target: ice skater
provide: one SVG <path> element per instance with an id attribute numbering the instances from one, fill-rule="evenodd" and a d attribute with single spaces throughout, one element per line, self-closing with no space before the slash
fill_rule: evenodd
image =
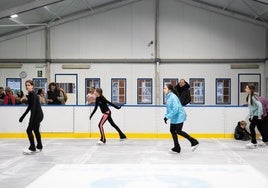
<path id="1" fill-rule="evenodd" d="M 23 151 L 23 154 L 28 155 L 29 155 L 33 154 L 37 152 L 41 152 L 43 148 L 41 139 L 41 135 L 39 131 L 41 121 L 43 120 L 43 113 L 39 99 L 39 98 L 34 91 L 34 84 L 32 80 L 27 80 L 25 83 L 26 90 L 28 91 L 28 106 L 26 110 L 22 116 L 20 117 L 19 122 L 22 122 L 25 117 L 28 113 L 30 110 L 31 112 L 31 113 L 28 126 L 26 131 L 27 133 L 30 144 L 29 148 Z M 33 132 L 34 132 L 37 143 L 36 147 L 35 145 L 34 136 L 33 137 Z"/>
<path id="2" fill-rule="evenodd" d="M 181 149 L 178 139 L 178 138 L 177 134 L 182 136 L 190 141 L 191 145 L 191 150 L 193 151 L 198 147 L 199 143 L 196 139 L 187 134 L 186 132 L 182 131 L 183 124 L 186 119 L 186 114 L 183 107 L 178 98 L 174 93 L 175 92 L 173 87 L 171 84 L 167 84 L 164 88 L 164 92 L 166 96 L 166 113 L 164 119 L 164 121 L 167 125 L 167 121 L 169 118 L 170 122 L 170 131 L 174 142 L 174 146 L 175 147 L 170 150 L 171 153 L 180 153 Z"/>
<path id="3" fill-rule="evenodd" d="M 255 128 L 257 125 L 257 128 L 259 131 L 261 135 L 265 137 L 262 124 L 262 117 L 263 111 L 261 102 L 258 99 L 254 92 L 255 92 L 255 86 L 253 85 L 246 85 L 245 90 L 248 95 L 247 96 L 246 100 L 248 105 L 249 111 L 249 119 L 250 123 L 249 127 L 251 135 L 251 143 L 247 144 L 246 147 L 247 148 L 252 149 L 257 147 L 257 143 L 256 136 Z M 266 144 L 262 142 L 258 145 L 266 145 Z M 266 139 L 265 142 L 267 142 Z"/>
<path id="4" fill-rule="evenodd" d="M 97 142 L 98 145 L 102 145 L 106 143 L 106 139 L 103 126 L 104 126 L 104 123 L 108 120 L 111 125 L 111 126 L 115 128 L 119 134 L 121 140 L 127 139 L 126 138 L 126 136 L 114 122 L 111 116 L 111 110 L 109 109 L 107 104 L 111 105 L 112 106 L 117 109 L 120 109 L 121 107 L 122 106 L 118 106 L 109 101 L 103 96 L 103 92 L 101 88 L 96 88 L 94 92 L 96 99 L 94 110 L 92 112 L 90 116 L 90 121 L 98 107 L 99 106 L 103 115 L 98 125 L 100 132 L 101 136 L 100 141 Z"/>

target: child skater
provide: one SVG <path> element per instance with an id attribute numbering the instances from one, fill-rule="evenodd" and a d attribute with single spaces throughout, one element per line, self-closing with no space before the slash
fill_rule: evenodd
<path id="1" fill-rule="evenodd" d="M 181 103 L 180 102 L 178 98 L 174 93 L 174 89 L 172 85 L 171 84 L 167 84 L 164 88 L 164 92 L 166 96 L 166 113 L 164 119 L 164 121 L 167 125 L 167 120 L 170 119 L 170 131 L 174 142 L 174 146 L 175 147 L 170 150 L 171 153 L 180 153 L 181 149 L 178 140 L 177 134 L 182 136 L 189 140 L 191 144 L 191 150 L 193 151 L 198 147 L 199 143 L 196 139 L 187 134 L 186 132 L 182 131 L 183 124 L 186 119 L 186 115 Z"/>
<path id="2" fill-rule="evenodd" d="M 97 142 L 97 144 L 102 145 L 106 143 L 106 140 L 104 131 L 103 127 L 105 122 L 108 120 L 111 125 L 111 126 L 115 128 L 119 134 L 121 140 L 127 139 L 126 138 L 126 136 L 114 122 L 111 116 L 111 112 L 107 105 L 108 104 L 112 106 L 117 109 L 119 109 L 122 107 L 118 106 L 117 106 L 109 101 L 103 96 L 103 92 L 101 88 L 96 88 L 94 92 L 95 96 L 96 96 L 96 100 L 94 109 L 90 116 L 90 120 L 94 114 L 99 106 L 103 115 L 98 125 L 100 131 L 101 137 L 100 141 Z"/>
<path id="3" fill-rule="evenodd" d="M 43 119 L 43 113 L 39 99 L 33 89 L 34 88 L 34 84 L 32 80 L 27 80 L 25 83 L 26 89 L 28 92 L 28 106 L 26 110 L 22 116 L 20 117 L 19 122 L 22 122 L 24 118 L 30 110 L 31 112 L 31 113 L 28 126 L 26 131 L 27 133 L 30 144 L 30 147 L 22 152 L 24 153 L 22 154 L 29 155 L 33 154 L 36 152 L 41 152 L 42 148 L 43 148 L 41 140 L 41 135 L 39 131 L 40 125 L 40 123 Z M 34 137 L 32 132 L 34 131 L 37 143 L 37 146 L 35 146 Z"/>

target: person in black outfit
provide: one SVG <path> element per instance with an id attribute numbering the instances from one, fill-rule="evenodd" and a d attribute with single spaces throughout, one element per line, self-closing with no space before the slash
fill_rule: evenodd
<path id="1" fill-rule="evenodd" d="M 55 82 L 51 82 L 49 85 L 49 90 L 47 92 L 47 103 L 50 104 L 58 105 L 62 104 L 61 99 L 64 97 L 60 95 L 60 90 Z"/>
<path id="2" fill-rule="evenodd" d="M 108 120 L 111 125 L 111 126 L 115 128 L 119 134 L 121 140 L 122 140 L 126 139 L 126 136 L 114 122 L 111 116 L 111 112 L 107 105 L 108 104 L 112 106 L 117 109 L 120 109 L 121 107 L 122 106 L 118 106 L 109 101 L 104 97 L 102 93 L 103 93 L 101 88 L 96 88 L 94 92 L 96 99 L 94 110 L 92 112 L 90 116 L 90 121 L 91 119 L 99 106 L 103 115 L 98 125 L 100 131 L 101 137 L 100 141 L 97 142 L 97 144 L 101 145 L 106 143 L 106 139 L 103 127 L 105 122 Z"/>
<path id="3" fill-rule="evenodd" d="M 39 131 L 41 121 L 43 120 L 43 113 L 40 102 L 38 97 L 34 91 L 34 84 L 32 80 L 27 80 L 25 83 L 26 89 L 28 92 L 28 106 L 26 110 L 22 116 L 20 117 L 19 122 L 22 122 L 25 117 L 28 113 L 30 110 L 31 112 L 31 113 L 28 126 L 26 131 L 27 133 L 30 144 L 29 148 L 23 151 L 23 154 L 28 155 L 34 154 L 36 152 L 41 152 L 42 148 L 43 148 L 41 140 L 41 135 Z M 33 130 L 35 135 L 37 143 L 37 146 L 35 146 L 34 136 L 33 135 Z"/>
<path id="4" fill-rule="evenodd" d="M 236 129 L 235 127 L 234 137 L 237 141 L 238 140 L 246 141 L 251 139 L 251 134 L 247 131 L 246 127 L 247 123 L 246 122 L 242 120 L 243 121 L 239 121 L 237 124 Z"/>
<path id="5" fill-rule="evenodd" d="M 182 106 L 186 106 L 189 102 L 190 104 L 191 99 L 190 92 L 190 86 L 184 79 L 180 79 L 179 83 L 175 86 L 175 89 L 176 93 L 178 96 L 182 105 Z"/>

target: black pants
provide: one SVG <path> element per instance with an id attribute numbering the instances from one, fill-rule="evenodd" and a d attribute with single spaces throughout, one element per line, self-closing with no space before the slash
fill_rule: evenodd
<path id="1" fill-rule="evenodd" d="M 111 125 L 112 127 L 116 129 L 119 134 L 120 138 L 126 138 L 125 134 L 121 131 L 119 127 L 116 125 L 111 117 L 111 111 L 108 111 L 104 113 L 98 125 L 100 131 L 101 137 L 101 139 L 100 140 L 105 143 L 106 141 L 106 139 L 103 127 L 105 122 L 108 120 L 108 121 Z"/>
<path id="2" fill-rule="evenodd" d="M 265 131 L 264 129 L 262 120 L 258 119 L 258 116 L 254 116 L 251 121 L 250 124 L 250 126 L 249 127 L 252 138 L 251 139 L 251 143 L 255 144 L 257 143 L 256 138 L 256 133 L 255 129 L 257 125 L 257 128 L 259 131 L 263 139 L 263 142 L 268 142 L 267 137 L 266 133 L 265 135 Z"/>
<path id="3" fill-rule="evenodd" d="M 178 137 L 177 135 L 183 136 L 185 138 L 190 141 L 191 145 L 192 146 L 197 144 L 198 142 L 197 140 L 186 133 L 187 132 L 182 131 L 183 123 L 178 123 L 180 124 L 170 124 L 170 130 L 174 143 L 174 147 L 180 149 L 180 146 L 178 141 Z"/>
<path id="4" fill-rule="evenodd" d="M 262 138 L 263 142 L 268 142 L 268 116 L 267 116 L 263 118 L 262 125 L 263 133 Z"/>
<path id="5" fill-rule="evenodd" d="M 30 122 L 26 130 L 30 144 L 29 150 L 34 151 L 36 151 L 36 148 L 41 149 L 43 148 L 41 139 L 41 135 L 39 131 L 40 125 L 41 122 L 43 118 L 39 118 L 41 119 L 32 120 L 34 121 Z M 37 143 L 37 146 L 35 146 L 34 135 L 33 137 L 33 132 L 34 132 Z"/>

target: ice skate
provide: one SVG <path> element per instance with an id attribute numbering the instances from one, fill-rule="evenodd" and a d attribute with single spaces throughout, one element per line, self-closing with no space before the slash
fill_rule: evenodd
<path id="1" fill-rule="evenodd" d="M 35 154 L 35 151 L 29 150 L 30 149 L 25 149 L 23 152 L 24 155 L 31 155 Z"/>
<path id="2" fill-rule="evenodd" d="M 257 148 L 257 144 L 249 143 L 247 145 L 246 143 L 246 148 L 249 149 L 253 149 Z"/>

